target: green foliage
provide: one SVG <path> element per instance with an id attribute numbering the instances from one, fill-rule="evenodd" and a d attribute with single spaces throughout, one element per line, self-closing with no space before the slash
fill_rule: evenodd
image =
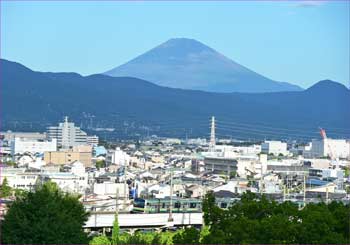
<path id="1" fill-rule="evenodd" d="M 113 245 L 118 244 L 119 244 L 119 226 L 118 219 L 118 215 L 116 212 L 115 217 L 113 224 L 112 237 L 111 241 Z"/>
<path id="2" fill-rule="evenodd" d="M 83 231 L 83 226 L 87 219 L 88 215 L 85 211 L 83 205 L 79 202 L 78 197 L 73 195 L 64 193 L 53 183 L 48 182 L 42 186 L 37 188 L 35 192 L 30 192 L 22 196 L 18 196 L 9 209 L 2 224 L 2 243 L 7 244 L 86 244 L 88 241 L 87 236 Z"/>
<path id="3" fill-rule="evenodd" d="M 205 224 L 200 232 L 193 227 L 179 230 L 175 232 L 150 232 L 146 233 L 140 232 L 135 232 L 134 234 L 124 233 L 119 235 L 118 240 L 119 244 L 328 244 L 344 244 L 348 242 L 349 236 L 349 230 L 350 210 L 349 206 L 339 202 L 333 202 L 327 205 L 325 203 L 313 204 L 308 204 L 304 209 L 299 210 L 297 204 L 290 202 L 278 203 L 263 196 L 259 198 L 254 193 L 248 192 L 244 194 L 239 202 L 235 202 L 229 209 L 225 210 L 218 208 L 215 204 L 215 198 L 212 192 L 209 192 L 203 200 L 203 207 Z"/>
<path id="4" fill-rule="evenodd" d="M 347 243 L 349 236 L 349 230 L 350 210 L 349 206 L 339 202 L 333 202 L 328 205 L 323 203 L 315 204 L 308 204 L 303 210 L 298 210 L 298 206 L 290 202 L 285 202 L 280 204 L 270 200 L 265 197 L 259 198 L 253 193 L 247 192 L 242 198 L 240 202 L 234 203 L 229 209 L 217 214 L 205 214 L 206 224 L 210 226 L 208 235 L 204 236 L 201 240 L 202 243 L 211 244 L 220 243 L 243 244 L 247 243 L 254 244 L 298 244 L 323 244 L 327 243 L 338 244 Z M 208 194 L 204 203 L 212 209 L 205 208 L 205 212 L 214 209 L 212 205 L 214 202 L 212 194 Z"/>
<path id="5" fill-rule="evenodd" d="M 213 193 L 214 192 L 208 192 L 205 199 L 204 198 L 203 203 L 204 221 L 205 225 L 212 225 L 216 224 L 220 222 L 223 211 L 223 210 L 218 207 L 215 203 L 215 197 Z"/>
<path id="6" fill-rule="evenodd" d="M 349 177 L 350 173 L 350 168 L 348 167 L 347 166 L 344 170 L 344 175 L 346 178 Z"/>
<path id="7" fill-rule="evenodd" d="M 103 235 L 99 236 L 97 236 L 92 239 L 89 243 L 91 245 L 110 245 L 111 243 L 111 242 L 107 236 Z"/>
<path id="8" fill-rule="evenodd" d="M 138 231 L 131 235 L 129 234 L 126 235 L 127 239 L 125 239 L 126 241 L 125 245 L 126 244 L 152 244 L 153 239 L 155 235 L 156 234 L 148 233 L 143 233 Z"/>
<path id="9" fill-rule="evenodd" d="M 231 171 L 230 174 L 230 179 L 235 178 L 237 176 L 237 172 L 235 171 Z"/>
<path id="10" fill-rule="evenodd" d="M 8 185 L 8 181 L 6 177 L 5 177 L 3 181 L 1 186 L 0 187 L 0 197 L 8 197 L 12 195 L 12 188 Z"/>
<path id="11" fill-rule="evenodd" d="M 98 160 L 100 161 L 96 161 L 95 165 L 97 169 L 98 169 L 106 167 L 105 161 L 103 160 Z"/>
<path id="12" fill-rule="evenodd" d="M 8 161 L 4 163 L 8 166 L 16 166 L 16 162 L 14 161 Z"/>
<path id="13" fill-rule="evenodd" d="M 169 245 L 173 244 L 173 239 L 174 233 L 172 232 L 166 231 L 168 232 L 157 233 L 153 239 L 152 244 L 160 244 Z"/>
<path id="14" fill-rule="evenodd" d="M 16 199 L 17 198 L 23 198 L 27 195 L 28 195 L 29 192 L 27 190 L 19 189 L 14 189 Z"/>
<path id="15" fill-rule="evenodd" d="M 119 240 L 120 244 L 173 244 L 172 241 L 172 235 L 173 233 L 168 232 L 164 232 L 160 233 L 152 232 L 143 233 L 139 231 L 138 231 L 133 234 L 125 233 L 121 233 Z"/>
<path id="16" fill-rule="evenodd" d="M 203 225 L 201 230 L 200 233 L 199 243 L 204 243 L 204 241 L 206 238 L 210 233 L 210 231 L 209 226 Z"/>
<path id="17" fill-rule="evenodd" d="M 176 233 L 173 238 L 173 243 L 176 244 L 198 244 L 200 236 L 200 232 L 196 229 L 193 227 L 189 228 L 187 228 Z"/>

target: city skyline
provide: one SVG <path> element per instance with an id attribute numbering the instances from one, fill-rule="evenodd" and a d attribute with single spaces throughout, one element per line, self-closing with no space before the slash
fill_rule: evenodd
<path id="1" fill-rule="evenodd" d="M 149 50 L 171 38 L 181 37 L 192 38 L 204 43 L 231 59 L 273 80 L 288 82 L 307 88 L 321 79 L 332 79 L 349 87 L 349 13 L 349 1 L 297 1 L 275 2 L 244 2 L 233 1 L 216 3 L 208 2 L 108 2 L 99 3 L 93 2 L 1 2 L 1 57 L 21 63 L 34 70 L 76 72 L 86 75 L 102 72 L 124 63 Z"/>

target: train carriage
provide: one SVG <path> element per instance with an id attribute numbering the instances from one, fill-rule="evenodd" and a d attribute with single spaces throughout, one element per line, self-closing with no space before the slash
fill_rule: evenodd
<path id="1" fill-rule="evenodd" d="M 170 198 L 158 199 L 154 198 L 152 199 L 148 199 L 136 198 L 134 201 L 134 206 L 132 212 L 135 213 L 168 213 L 170 210 Z M 199 199 L 194 199 L 188 198 L 184 199 L 176 198 L 172 198 L 172 213 L 189 213 L 202 212 L 202 201 Z"/>

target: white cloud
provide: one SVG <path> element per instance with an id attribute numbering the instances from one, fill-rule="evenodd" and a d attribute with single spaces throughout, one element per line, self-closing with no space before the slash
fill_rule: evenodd
<path id="1" fill-rule="evenodd" d="M 296 5 L 294 6 L 299 7 L 317 7 L 323 5 L 328 1 L 324 0 L 310 0 L 308 1 L 297 1 Z"/>

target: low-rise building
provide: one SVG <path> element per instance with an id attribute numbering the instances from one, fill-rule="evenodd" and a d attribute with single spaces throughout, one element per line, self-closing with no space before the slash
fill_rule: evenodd
<path id="1" fill-rule="evenodd" d="M 46 173 L 40 174 L 40 182 L 43 183 L 49 181 L 51 181 L 57 184 L 60 189 L 66 192 L 84 194 L 87 188 L 89 188 L 88 181 L 88 175 L 86 174 L 83 176 L 79 176 L 69 172 L 58 172 L 56 173 Z"/>
<path id="2" fill-rule="evenodd" d="M 26 190 L 28 191 L 33 190 L 37 182 L 38 177 L 40 173 L 41 172 L 26 172 L 26 168 L 19 168 L 5 167 L 1 167 L 1 176 L 0 180 L 2 185 L 3 180 L 6 178 L 8 182 L 8 185 L 13 188 Z"/>
<path id="3" fill-rule="evenodd" d="M 2 136 L 2 140 L 10 142 L 16 138 L 22 138 L 31 141 L 41 141 L 46 140 L 47 136 L 46 133 L 32 132 L 19 132 L 7 131 L 5 132 L 1 132 L 0 135 Z"/>
<path id="4" fill-rule="evenodd" d="M 236 158 L 227 157 L 221 156 L 207 156 L 204 158 L 205 170 L 208 171 L 225 174 L 228 175 L 232 172 L 235 171 L 237 171 L 237 166 L 238 162 Z"/>
<path id="5" fill-rule="evenodd" d="M 33 154 L 38 153 L 42 153 L 46 151 L 56 151 L 57 149 L 57 140 L 55 139 L 50 140 L 52 141 L 41 140 L 43 141 L 33 140 L 29 140 L 22 138 L 15 138 L 11 143 L 11 152 L 12 156 L 16 155 L 17 154 L 22 154 L 28 152 Z"/>
<path id="6" fill-rule="evenodd" d="M 128 165 L 129 165 L 130 160 L 130 156 L 125 152 L 119 148 L 114 149 L 116 150 L 112 150 L 107 153 L 106 160 L 106 165 L 108 166 L 112 164 L 121 165 L 121 166 Z"/>
<path id="7" fill-rule="evenodd" d="M 90 152 L 82 152 L 70 150 L 67 150 L 63 151 L 49 151 L 44 153 L 44 161 L 48 164 L 54 164 L 61 165 L 73 163 L 73 162 L 77 161 L 82 162 L 85 167 L 90 167 L 92 164 L 92 153 Z"/>

